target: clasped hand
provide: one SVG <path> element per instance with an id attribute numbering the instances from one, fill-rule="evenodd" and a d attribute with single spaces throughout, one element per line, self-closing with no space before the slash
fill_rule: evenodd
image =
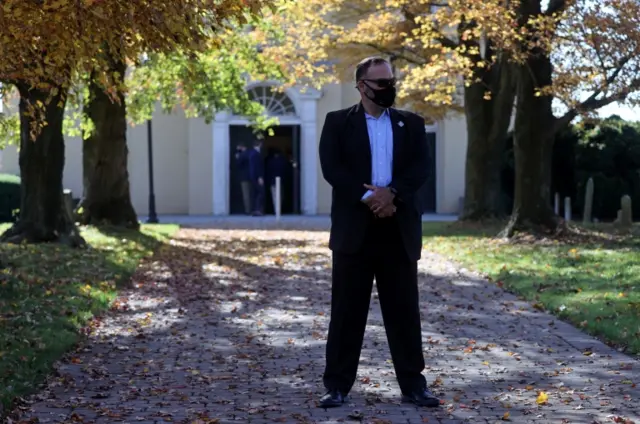
<path id="1" fill-rule="evenodd" d="M 363 186 L 374 193 L 365 199 L 364 202 L 378 218 L 383 218 L 392 216 L 396 211 L 396 207 L 393 203 L 394 195 L 388 187 L 380 187 L 366 184 Z"/>

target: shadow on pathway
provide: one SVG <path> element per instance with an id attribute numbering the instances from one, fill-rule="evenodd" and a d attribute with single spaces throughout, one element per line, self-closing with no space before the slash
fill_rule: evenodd
<path id="1" fill-rule="evenodd" d="M 318 409 L 315 402 L 323 392 L 321 379 L 330 302 L 330 259 L 326 233 L 309 232 L 204 230 L 182 230 L 170 245 L 163 246 L 155 257 L 143 264 L 114 306 L 113 313 L 97 322 L 89 342 L 61 363 L 56 374 L 22 417 L 35 422 L 155 423 L 166 422 L 205 423 L 325 423 L 358 421 L 368 423 L 493 423 L 506 419 L 518 423 L 605 423 L 616 417 L 637 419 L 639 391 L 634 384 L 640 375 L 637 362 L 472 275 L 465 275 L 443 259 L 425 252 L 420 263 L 421 304 L 427 380 L 446 402 L 437 411 L 399 404 L 399 389 L 396 385 L 375 288 L 358 376 L 350 404 L 335 410 Z M 541 390 L 549 396 L 546 404 L 540 406 L 535 401 Z"/>

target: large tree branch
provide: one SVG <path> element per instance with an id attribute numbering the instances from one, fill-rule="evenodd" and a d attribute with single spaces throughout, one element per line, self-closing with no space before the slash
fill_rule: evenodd
<path id="1" fill-rule="evenodd" d="M 601 94 L 601 90 L 597 90 L 587 99 L 566 113 L 555 121 L 554 130 L 556 133 L 570 124 L 579 114 L 599 109 L 612 103 L 626 100 L 627 97 L 634 92 L 640 90 L 640 77 L 633 80 L 622 90 L 609 96 L 598 98 L 596 97 Z"/>
<path id="2" fill-rule="evenodd" d="M 435 28 L 440 35 L 434 38 L 445 47 L 454 49 L 460 46 L 456 41 L 452 40 L 445 35 L 442 31 L 437 28 Z M 401 11 L 405 19 L 406 20 L 415 23 L 416 15 L 407 8 L 409 7 L 402 7 Z M 428 5 L 431 7 L 438 6 L 443 6 L 435 3 L 432 3 Z"/>
<path id="3" fill-rule="evenodd" d="M 582 36 L 582 40 L 591 40 L 593 44 L 593 49 L 603 71 L 606 75 L 606 66 L 605 61 L 601 54 L 600 48 L 600 44 L 595 37 L 591 34 L 587 33 L 585 26 L 579 26 L 579 31 Z"/>
<path id="4" fill-rule="evenodd" d="M 441 36 L 437 37 L 436 38 L 437 41 L 445 47 L 452 49 L 455 49 L 459 47 L 459 43 L 447 37 L 443 34 Z"/>
<path id="5" fill-rule="evenodd" d="M 565 116 L 569 116 L 573 110 L 574 114 L 571 120 L 577 116 L 580 112 L 592 110 L 596 109 L 600 107 L 606 106 L 608 103 L 601 105 L 597 107 L 588 107 L 598 101 L 598 97 L 606 87 L 610 86 L 616 80 L 618 76 L 622 71 L 625 65 L 631 60 L 632 56 L 626 56 L 621 59 L 616 68 L 601 87 L 593 92 L 591 96 L 575 108 L 566 113 Z M 583 109 L 586 105 L 587 109 Z M 561 118 L 561 120 L 565 117 Z"/>
<path id="6" fill-rule="evenodd" d="M 380 46 L 373 43 L 350 43 L 351 45 L 358 46 L 365 46 L 373 49 L 377 51 L 382 54 L 390 56 L 407 61 L 409 63 L 420 66 L 424 65 L 425 63 L 417 60 L 408 56 L 404 53 L 406 49 L 398 50 L 386 49 Z"/>

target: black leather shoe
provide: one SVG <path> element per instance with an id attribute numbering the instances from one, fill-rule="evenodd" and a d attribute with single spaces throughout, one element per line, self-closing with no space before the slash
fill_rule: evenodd
<path id="1" fill-rule="evenodd" d="M 438 407 L 440 404 L 440 400 L 432 393 L 427 389 L 420 389 L 410 393 L 402 395 L 402 402 L 408 402 L 413 403 L 419 406 L 430 407 Z"/>
<path id="2" fill-rule="evenodd" d="M 320 400 L 319 407 L 326 408 L 338 407 L 342 405 L 346 400 L 346 395 L 343 395 L 338 389 L 334 389 L 328 391 Z"/>

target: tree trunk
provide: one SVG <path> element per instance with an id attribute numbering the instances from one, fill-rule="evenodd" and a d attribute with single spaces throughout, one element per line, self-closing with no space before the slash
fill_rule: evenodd
<path id="1" fill-rule="evenodd" d="M 552 96 L 544 95 L 536 95 L 536 89 L 550 85 L 552 81 L 552 65 L 549 57 L 539 51 L 533 52 L 525 64 L 518 66 L 517 73 L 518 78 L 517 103 L 514 137 L 515 175 L 515 190 L 514 207 L 511 219 L 501 234 L 510 237 L 517 231 L 530 233 L 547 234 L 557 232 L 560 221 L 555 215 L 552 208 L 550 191 L 555 119 L 552 112 Z"/>
<path id="2" fill-rule="evenodd" d="M 30 89 L 24 84 L 17 84 L 20 95 L 19 109 L 20 117 L 20 144 L 19 161 L 21 177 L 21 202 L 19 220 L 0 237 L 1 241 L 14 243 L 27 242 L 31 243 L 50 242 L 58 242 L 77 247 L 84 245 L 85 243 L 73 221 L 71 210 L 63 199 L 63 173 L 65 158 L 65 148 L 62 130 L 66 92 L 60 87 L 53 88 L 58 92 Z M 36 119 L 40 114 L 40 109 L 46 122 L 33 139 L 32 132 L 43 122 Z M 35 115 L 29 105 L 35 105 L 37 111 Z M 38 105 L 43 105 L 41 110 Z"/>
<path id="3" fill-rule="evenodd" d="M 465 192 L 464 207 L 461 219 L 477 221 L 495 219 L 504 216 L 504 209 L 502 199 L 501 173 L 504 162 L 504 152 L 514 99 L 514 91 L 512 86 L 513 74 L 511 64 L 504 58 L 483 73 L 482 80 L 472 84 L 464 89 L 464 104 L 467 127 L 467 147 L 465 177 Z M 491 99 L 485 99 L 486 91 L 491 91 Z"/>
<path id="4" fill-rule="evenodd" d="M 84 109 L 84 113 L 93 121 L 94 129 L 83 141 L 83 174 L 84 196 L 80 206 L 83 210 L 80 216 L 81 222 L 88 225 L 110 225 L 136 229 L 140 227 L 131 201 L 129 179 L 127 164 L 128 159 L 126 109 L 124 94 L 118 90 L 116 102 L 112 101 L 101 86 L 96 82 L 93 74 L 89 85 L 90 97 L 89 102 Z M 125 63 L 113 61 L 111 70 L 116 76 L 118 83 L 123 83 L 126 67 Z"/>

